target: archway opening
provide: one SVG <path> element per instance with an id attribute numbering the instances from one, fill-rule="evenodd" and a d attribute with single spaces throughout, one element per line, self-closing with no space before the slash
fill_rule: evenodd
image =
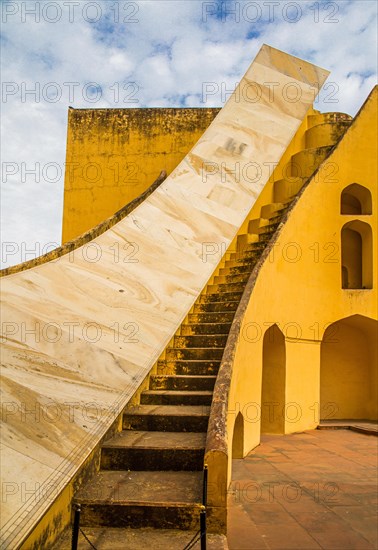
<path id="1" fill-rule="evenodd" d="M 365 187 L 357 183 L 353 183 L 342 190 L 341 199 L 341 214 L 348 215 L 368 215 L 372 213 L 372 201 L 371 192 Z"/>
<path id="2" fill-rule="evenodd" d="M 272 325 L 265 333 L 263 343 L 263 358 L 262 381 L 261 404 L 261 433 L 272 434 L 281 434 L 285 433 L 285 423 L 284 419 L 285 397 L 286 369 L 286 357 L 285 340 L 284 336 L 277 325 Z"/>
<path id="3" fill-rule="evenodd" d="M 321 345 L 320 394 L 320 420 L 349 419 L 377 419 L 378 387 L 377 364 L 377 349 L 376 342 L 378 327 L 378 321 L 359 315 L 354 315 L 330 325 L 325 332 Z"/>
<path id="4" fill-rule="evenodd" d="M 244 421 L 243 416 L 241 412 L 239 412 L 236 418 L 234 426 L 232 445 L 232 458 L 235 459 L 244 458 Z"/>
<path id="5" fill-rule="evenodd" d="M 359 220 L 354 220 L 344 225 L 341 232 L 341 250 L 342 264 L 341 269 L 342 289 L 372 289 L 373 277 L 372 271 L 373 267 L 372 250 L 372 233 L 370 225 Z"/>

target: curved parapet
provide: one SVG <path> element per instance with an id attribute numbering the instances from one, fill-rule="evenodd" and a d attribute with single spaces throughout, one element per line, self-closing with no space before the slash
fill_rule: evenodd
<path id="1" fill-rule="evenodd" d="M 264 45 L 233 95 L 197 144 L 167 179 L 132 212 L 105 232 L 84 245 L 54 260 L 8 276 L 2 279 L 3 367 L 3 473 L 7 491 L 3 515 L 3 548 L 18 548 L 57 496 L 61 493 L 123 409 L 161 354 L 218 264 L 221 255 L 205 255 L 209 242 L 214 250 L 227 250 L 268 178 L 273 165 L 278 162 L 328 74 L 325 70 Z M 296 101 L 287 98 L 295 87 Z"/>
<path id="2" fill-rule="evenodd" d="M 41 256 L 7 268 L 0 270 L 0 277 L 2 277 L 30 269 L 37 266 L 57 259 L 85 245 L 112 227 L 135 209 L 140 204 L 166 179 L 167 175 L 165 171 L 161 171 L 158 177 L 143 193 L 123 207 L 110 217 L 71 241 L 66 242 L 61 246 Z"/>
<path id="3" fill-rule="evenodd" d="M 234 456 L 234 440 L 240 440 L 242 457 L 260 443 L 260 433 L 292 433 L 316 428 L 323 415 L 331 414 L 327 408 L 333 405 L 331 415 L 336 418 L 349 418 L 377 419 L 377 364 L 373 333 L 376 328 L 377 310 L 376 286 L 361 281 L 359 286 L 342 286 L 343 266 L 340 261 L 338 234 L 342 233 L 343 222 L 354 223 L 368 243 L 377 218 L 372 205 L 377 196 L 376 127 L 371 121 L 376 119 L 378 87 L 375 87 L 344 134 L 335 133 L 333 146 L 325 158 L 320 155 L 317 165 L 274 225 L 272 232 L 267 231 L 266 247 L 258 258 L 249 277 L 231 326 L 214 389 L 205 452 L 205 462 L 209 465 L 209 483 L 220 489 L 211 493 L 209 505 L 220 509 L 226 506 L 227 490 L 231 477 L 231 461 Z M 264 394 L 264 330 L 267 343 L 273 343 L 279 331 L 278 326 L 300 328 L 294 335 L 287 330 L 283 338 L 291 358 L 285 365 L 285 377 L 281 378 L 283 400 Z M 343 193 L 351 189 L 359 189 L 354 197 L 361 210 L 342 212 Z M 236 417 L 241 410 L 247 416 L 249 407 L 258 414 L 245 423 L 241 436 L 232 437 L 237 430 Z M 326 254 L 321 260 L 302 253 L 321 243 L 323 252 L 332 247 L 333 256 L 330 262 Z M 377 259 L 366 245 L 363 269 L 376 272 Z M 327 120 L 346 122 L 346 115 L 328 114 L 308 117 L 321 125 Z M 301 256 L 293 261 L 282 256 L 282 249 L 289 244 L 301 252 Z M 252 233 L 266 229 L 261 218 L 248 223 Z M 300 412 L 294 419 L 285 413 L 286 407 L 294 404 Z M 327 166 L 337 167 L 337 177 L 330 182 Z M 263 432 L 263 406 L 269 411 L 264 416 L 271 431 Z M 279 380 L 279 359 L 274 360 L 275 380 Z M 272 423 L 278 418 L 283 421 L 279 429 Z M 349 195 L 345 204 L 347 208 L 354 204 Z M 248 327 L 255 330 L 252 337 L 248 338 Z M 347 390 L 339 390 L 341 378 Z M 291 157 L 298 160 L 299 152 Z M 329 135 L 323 133 L 326 143 Z M 268 332 L 275 327 L 277 332 Z M 319 353 L 323 345 L 323 356 Z"/>

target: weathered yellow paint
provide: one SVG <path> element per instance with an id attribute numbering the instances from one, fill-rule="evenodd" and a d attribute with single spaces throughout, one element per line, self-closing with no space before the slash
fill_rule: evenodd
<path id="1" fill-rule="evenodd" d="M 181 161 L 211 123 L 220 109 L 211 108 L 201 109 L 148 108 L 144 109 L 69 109 L 64 200 L 62 243 L 70 241 L 114 214 L 118 210 L 145 191 L 163 170 L 169 174 Z"/>
<path id="2" fill-rule="evenodd" d="M 62 534 L 72 523 L 74 512 L 72 505 L 72 500 L 74 495 L 83 483 L 84 483 L 98 471 L 100 467 L 101 441 L 92 451 L 86 459 L 78 472 L 57 495 L 56 487 L 52 486 L 51 497 L 51 506 L 34 527 L 25 540 L 19 547 L 20 550 L 38 550 L 50 548 L 54 548 L 57 540 Z M 114 422 L 104 439 L 122 430 L 122 413 Z M 143 388 L 145 384 L 143 382 L 140 387 Z"/>
<path id="3" fill-rule="evenodd" d="M 42 548 L 52 548 L 57 538 L 71 521 L 71 505 L 74 492 L 73 487 L 73 483 L 69 483 L 58 497 L 54 500 L 51 507 L 41 520 L 35 527 L 24 543 L 20 546 L 20 550 L 39 550 Z"/>

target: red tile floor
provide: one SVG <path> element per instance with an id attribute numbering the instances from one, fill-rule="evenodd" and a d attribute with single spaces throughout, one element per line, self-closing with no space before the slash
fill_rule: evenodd
<path id="1" fill-rule="evenodd" d="M 228 525 L 228 542 L 230 550 L 290 549 L 361 550 L 378 548 L 377 507 L 377 459 L 378 437 L 357 433 L 350 430 L 334 430 L 316 430 L 290 435 L 262 435 L 261 445 L 251 452 L 244 460 L 233 460 L 233 478 L 228 497 L 229 514 Z"/>

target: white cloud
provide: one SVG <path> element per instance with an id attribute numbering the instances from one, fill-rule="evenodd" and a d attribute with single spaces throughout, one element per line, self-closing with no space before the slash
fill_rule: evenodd
<path id="1" fill-rule="evenodd" d="M 21 254 L 21 242 L 42 251 L 46 243 L 60 241 L 63 188 L 63 177 L 57 179 L 54 165 L 64 171 L 67 111 L 69 105 L 79 108 L 155 106 L 203 106 L 203 85 L 213 82 L 216 93 L 208 96 L 206 106 L 220 106 L 225 98 L 223 91 L 233 89 L 263 42 L 332 70 L 329 87 L 321 92 L 318 107 L 322 110 L 337 110 L 355 114 L 375 83 L 377 62 L 376 2 L 372 0 L 325 2 L 271 2 L 205 2 L 189 0 L 145 0 L 138 2 L 88 2 L 43 2 L 30 2 L 8 1 L 2 2 L 3 18 L 3 91 L 8 92 L 2 102 L 2 211 L 1 232 L 2 241 L 18 247 L 20 253 L 7 256 L 5 263 L 9 265 L 25 259 Z M 122 89 L 130 83 L 136 84 L 138 104 L 126 102 L 133 88 Z M 92 82 L 98 85 L 102 97 L 96 103 L 87 84 Z M 40 180 L 24 171 L 33 168 L 37 162 L 40 166 Z M 22 12 L 25 6 L 39 10 L 40 19 Z M 25 93 L 37 85 L 37 94 Z M 226 16 L 225 9 L 237 11 Z M 56 91 L 62 96 L 53 102 Z M 60 13 L 60 19 L 53 23 L 54 17 Z"/>

